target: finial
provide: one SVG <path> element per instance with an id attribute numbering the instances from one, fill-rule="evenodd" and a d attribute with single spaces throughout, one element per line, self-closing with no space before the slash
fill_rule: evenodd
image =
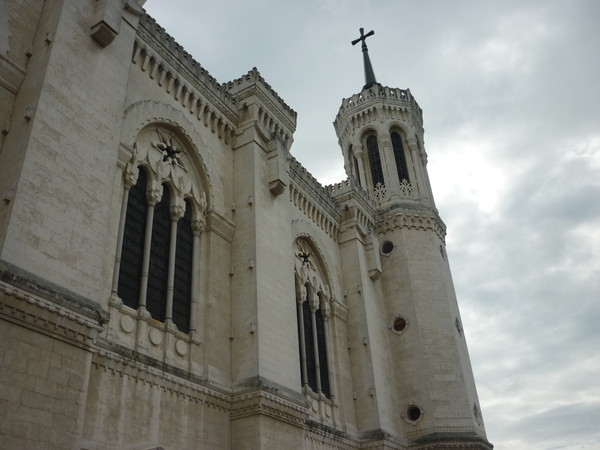
<path id="1" fill-rule="evenodd" d="M 364 34 L 364 27 L 359 29 L 361 35 L 360 37 L 352 41 L 352 45 L 354 45 L 361 41 L 362 41 L 362 48 L 364 64 L 365 76 L 365 83 L 363 89 L 366 89 L 377 83 L 368 53 L 368 49 L 366 43 L 366 38 L 374 35 L 374 31 L 372 30 L 366 34 Z"/>

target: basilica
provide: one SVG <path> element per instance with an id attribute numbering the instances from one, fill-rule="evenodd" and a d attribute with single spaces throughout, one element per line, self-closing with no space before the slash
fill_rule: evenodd
<path id="1" fill-rule="evenodd" d="M 144 0 L 28 0 L 0 2 L 0 435 L 0 449 L 167 449 L 489 449 L 446 252 L 445 226 L 437 212 L 427 170 L 422 111 L 410 91 L 377 83 L 370 63 L 364 29 L 354 43 L 362 45 L 366 84 L 342 99 L 334 123 L 347 178 L 336 185 L 322 186 L 292 155 L 297 116 L 255 68 L 231 81 L 216 80 L 143 9 Z"/>

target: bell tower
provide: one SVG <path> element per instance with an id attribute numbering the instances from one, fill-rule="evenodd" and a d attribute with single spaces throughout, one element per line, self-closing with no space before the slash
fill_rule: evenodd
<path id="1" fill-rule="evenodd" d="M 359 93 L 343 100 L 334 124 L 343 154 L 347 180 L 344 188 L 331 188 L 344 211 L 340 244 L 349 313 L 348 323 L 352 324 L 349 347 L 352 365 L 360 368 L 353 371 L 358 432 L 368 433 L 376 429 L 405 439 L 405 443 L 416 448 L 447 448 L 492 449 L 487 440 L 446 251 L 445 240 L 446 228 L 436 209 L 427 171 L 427 156 L 424 145 L 423 113 L 409 89 L 387 87 L 376 81 L 365 40 L 375 32 L 366 33 L 360 28 L 360 37 L 351 44 L 361 42 L 365 69 L 365 84 Z M 368 395 L 360 396 L 362 385 L 369 386 Z M 357 195 L 347 195 L 350 187 Z"/>

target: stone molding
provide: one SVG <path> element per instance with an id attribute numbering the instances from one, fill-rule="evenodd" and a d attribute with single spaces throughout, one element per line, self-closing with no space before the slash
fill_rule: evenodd
<path id="1" fill-rule="evenodd" d="M 308 444 L 307 448 L 320 448 L 324 447 L 330 449 L 338 449 L 342 450 L 347 449 L 359 449 L 363 448 L 359 440 L 342 431 L 333 429 L 323 424 L 313 421 L 306 421 L 305 430 L 306 428 L 304 439 Z"/>
<path id="2" fill-rule="evenodd" d="M 46 335 L 53 337 L 81 348 L 89 350 L 93 345 L 99 333 L 103 328 L 97 321 L 67 309 L 43 298 L 0 280 L 0 318 L 19 325 L 24 326 Z"/>
<path id="3" fill-rule="evenodd" d="M 435 428 L 422 429 L 418 433 L 420 437 L 413 437 L 411 445 L 409 447 L 410 450 L 433 450 L 454 449 L 465 450 L 469 449 L 478 450 L 493 450 L 493 445 L 488 442 L 486 438 L 482 436 L 471 427 L 437 427 Z M 411 434 L 417 434 L 417 431 L 412 433 L 407 433 L 408 438 Z"/>
<path id="4" fill-rule="evenodd" d="M 351 97 L 343 99 L 334 123 L 338 138 L 345 140 L 357 129 L 380 120 L 409 123 L 422 134 L 423 128 L 422 111 L 409 89 L 404 90 L 396 88 L 385 87 L 380 84 L 376 84 Z"/>
<path id="5" fill-rule="evenodd" d="M 282 132 L 285 136 L 284 141 L 291 144 L 291 136 L 296 129 L 297 113 L 289 106 L 285 102 L 269 84 L 263 78 L 256 67 L 244 74 L 244 75 L 236 79 L 226 83 L 224 85 L 234 98 L 239 106 L 245 99 L 254 95 L 264 104 L 266 108 L 274 114 L 276 121 L 271 117 L 263 117 L 262 121 L 273 126 L 267 126 L 271 134 Z M 283 128 L 287 128 L 289 135 L 283 132 Z M 275 124 L 278 120 L 281 124 Z M 263 114 L 268 115 L 264 110 Z"/>
<path id="6" fill-rule="evenodd" d="M 141 31 L 145 28 L 140 27 L 137 34 L 141 39 L 136 40 L 132 57 L 132 62 L 136 65 L 152 79 L 186 110 L 200 121 L 221 139 L 228 143 L 234 140 L 238 119 L 238 115 L 234 100 L 226 91 L 223 85 L 219 85 L 213 77 L 175 42 L 173 49 L 179 48 L 185 55 L 183 61 L 176 59 L 177 55 L 168 54 L 164 46 L 150 44 L 151 39 Z"/>
<path id="7" fill-rule="evenodd" d="M 130 351 L 131 357 L 125 354 L 126 350 L 117 346 L 113 346 L 117 351 L 111 351 L 102 347 L 93 355 L 92 364 L 94 368 L 132 379 L 136 382 L 149 384 L 165 391 L 186 399 L 223 412 L 230 412 L 230 395 L 223 391 L 207 386 L 207 382 L 194 376 L 188 372 L 182 370 Z"/>
<path id="8" fill-rule="evenodd" d="M 237 420 L 255 415 L 264 415 L 300 428 L 303 428 L 307 412 L 307 408 L 261 389 L 257 389 L 249 392 L 245 392 L 233 395 L 232 400 L 231 421 Z"/>
<path id="9" fill-rule="evenodd" d="M 331 195 L 329 191 L 324 187 L 296 160 L 292 157 L 290 163 L 290 202 L 308 217 L 313 222 L 327 234 L 336 241 L 341 219 L 339 204 Z"/>
<path id="10" fill-rule="evenodd" d="M 48 309 L 52 306 L 58 309 L 64 309 L 64 315 L 67 316 L 72 313 L 88 320 L 90 324 L 96 324 L 100 327 L 108 321 L 108 313 L 101 308 L 97 303 L 80 295 L 66 289 L 58 286 L 23 269 L 17 267 L 0 259 L 0 282 L 9 286 L 16 291 L 21 292 L 20 296 L 27 298 L 35 298 L 48 303 Z"/>
<path id="11" fill-rule="evenodd" d="M 6 89 L 7 91 L 16 96 L 26 75 L 27 70 L 16 62 L 14 58 L 10 57 L 13 56 L 7 52 L 0 54 L 0 86 Z"/>
<path id="12" fill-rule="evenodd" d="M 387 214 L 376 222 L 376 229 L 377 233 L 383 233 L 390 232 L 397 228 L 402 229 L 427 230 L 433 231 L 440 239 L 445 244 L 446 226 L 435 212 L 426 213 L 425 211 L 412 213 L 405 211 L 398 211 L 392 214 Z"/>
<path id="13" fill-rule="evenodd" d="M 224 106 L 235 112 L 235 100 L 222 85 L 205 69 L 171 36 L 149 15 L 145 14 L 140 21 L 140 26 L 138 29 L 138 36 L 142 38 L 149 43 L 154 43 L 160 45 L 152 45 L 153 49 L 160 53 L 168 63 L 172 64 L 177 72 L 187 72 L 191 78 L 195 79 L 202 84 L 202 88 L 209 95 L 215 98 L 210 101 L 218 100 Z"/>
<path id="14" fill-rule="evenodd" d="M 220 214 L 214 210 L 210 210 L 207 214 L 206 232 L 213 232 L 217 235 L 224 239 L 226 242 L 231 243 L 233 239 L 233 235 L 235 230 L 235 224 L 224 216 Z"/>
<path id="15" fill-rule="evenodd" d="M 162 127 L 166 125 L 174 130 L 188 151 L 188 157 L 194 158 L 200 172 L 199 176 L 204 182 L 204 191 L 207 195 L 207 209 L 211 210 L 214 203 L 214 189 L 211 179 L 211 175 L 198 146 L 208 148 L 187 117 L 182 112 L 166 104 L 149 100 L 144 100 L 128 106 L 123 116 L 123 121 L 119 151 L 118 166 L 125 168 L 136 150 L 137 141 L 146 127 L 153 124 L 157 127 Z"/>

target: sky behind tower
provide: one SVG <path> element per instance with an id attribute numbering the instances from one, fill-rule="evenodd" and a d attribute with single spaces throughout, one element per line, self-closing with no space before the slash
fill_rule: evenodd
<path id="1" fill-rule="evenodd" d="M 361 26 L 376 33 L 367 40 L 376 78 L 382 85 L 410 89 L 423 110 L 428 168 L 438 209 L 448 228 L 448 252 L 488 437 L 497 450 L 600 449 L 600 139 L 600 1 L 592 0 L 308 0 L 292 2 L 269 0 L 205 2 L 178 0 L 148 0 L 144 8 L 219 82 L 234 80 L 254 67 L 299 116 L 291 153 L 324 185 L 345 179 L 342 156 L 332 124 L 342 99 L 359 92 L 364 83 L 360 45 L 352 46 Z"/>

